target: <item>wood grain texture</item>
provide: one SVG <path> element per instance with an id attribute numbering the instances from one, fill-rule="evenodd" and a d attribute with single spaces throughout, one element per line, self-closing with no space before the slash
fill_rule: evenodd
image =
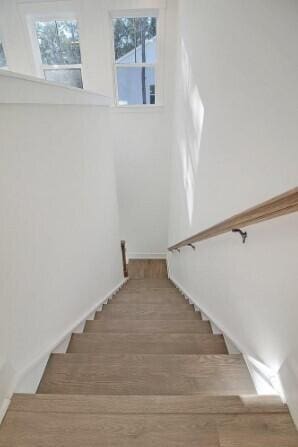
<path id="1" fill-rule="evenodd" d="M 149 304 L 162 305 L 166 304 L 175 307 L 176 305 L 183 306 L 181 305 L 187 306 L 191 305 L 189 301 L 180 296 L 172 295 L 169 296 L 168 294 L 164 295 L 146 295 L 124 294 L 121 296 L 117 297 L 112 300 L 109 304 L 113 305 L 122 304 Z"/>
<path id="2" fill-rule="evenodd" d="M 169 251 L 179 248 L 207 239 L 211 238 L 230 231 L 234 228 L 244 228 L 250 225 L 265 221 L 284 215 L 296 212 L 298 211 L 298 187 L 297 187 L 284 193 L 247 210 L 231 217 L 211 227 L 192 236 L 169 247 Z"/>
<path id="3" fill-rule="evenodd" d="M 128 396 L 83 395 L 39 394 L 32 395 L 28 394 L 14 394 L 9 411 L 32 412 L 42 412 L 40 411 L 67 413 L 100 414 L 104 413 L 112 414 L 218 414 L 283 413 L 288 413 L 288 409 L 278 396 L 260 396 L 252 395 L 230 396 L 187 395 L 183 396 L 176 395 L 168 396 L 138 396 L 134 395 Z"/>
<path id="4" fill-rule="evenodd" d="M 160 292 L 156 292 L 154 288 L 154 292 L 140 291 L 133 291 L 127 290 L 119 292 L 110 303 L 111 304 L 125 303 L 129 304 L 161 304 L 159 305 L 166 304 L 172 305 L 179 304 L 190 304 L 187 300 L 178 293 L 180 292 L 170 289 L 158 289 Z"/>
<path id="5" fill-rule="evenodd" d="M 239 355 L 187 355 L 111 354 L 53 354 L 50 359 L 46 368 L 38 390 L 39 393 L 131 395 L 206 394 L 212 395 L 221 394 L 255 394 L 255 390 L 243 358 Z"/>
<path id="6" fill-rule="evenodd" d="M 71 339 L 67 352 L 72 353 L 92 353 L 96 354 L 107 353 L 113 353 L 152 354 L 227 354 L 227 350 L 223 336 L 219 335 L 203 334 L 158 334 L 138 334 L 138 335 L 126 333 L 108 333 L 104 334 L 96 333 L 85 333 L 81 334 L 74 334 Z"/>
<path id="7" fill-rule="evenodd" d="M 144 278 L 150 279 L 154 278 L 155 279 L 168 279 L 166 260 L 164 259 L 130 259 L 128 265 L 128 274 L 131 279 L 146 279 Z"/>
<path id="8" fill-rule="evenodd" d="M 98 414 L 66 413 L 46 413 L 16 412 L 10 411 L 1 430 L 0 447 L 80 447 L 84 446 L 93 447 L 166 447 L 283 447 L 297 447 L 297 433 L 288 414 L 241 414 L 237 415 L 183 414 L 136 414 L 122 415 L 101 414 L 99 418 Z"/>
<path id="9" fill-rule="evenodd" d="M 153 289 L 160 289 L 169 288 L 174 290 L 176 289 L 172 282 L 170 280 L 166 279 L 140 279 L 136 280 L 132 279 L 133 280 L 129 280 L 123 287 L 123 290 L 128 289 L 148 289 L 146 290 Z"/>
<path id="10" fill-rule="evenodd" d="M 200 320 L 200 314 L 195 312 L 177 292 L 170 281 L 163 279 L 129 281 L 114 301 L 104 308 L 103 312 L 97 313 L 95 321 L 87 321 L 83 334 L 73 334 L 66 354 L 53 354 L 48 363 L 36 395 L 15 395 L 0 428 L 0 447 L 201 447 L 298 447 L 298 436 L 287 409 L 277 397 L 257 397 L 245 363 L 241 355 L 227 355 L 226 347 L 222 336 L 212 334 L 210 322 Z"/>
<path id="11" fill-rule="evenodd" d="M 116 319 L 153 320 L 200 320 L 201 316 L 200 312 L 195 312 L 193 306 L 175 305 L 169 305 L 165 304 L 161 305 L 155 304 L 122 304 L 120 303 L 114 306 L 108 305 L 103 307 L 102 312 L 96 312 L 95 320 L 112 319 Z"/>
<path id="12" fill-rule="evenodd" d="M 84 332 L 98 332 L 103 333 L 118 332 L 141 334 L 168 333 L 212 333 L 211 326 L 209 321 L 195 320 L 157 320 L 153 321 L 149 320 L 140 320 L 108 319 L 102 320 L 90 320 L 86 322 Z"/>

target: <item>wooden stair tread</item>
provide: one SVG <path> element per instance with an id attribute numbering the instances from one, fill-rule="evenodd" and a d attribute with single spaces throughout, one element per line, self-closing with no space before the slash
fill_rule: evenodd
<path id="1" fill-rule="evenodd" d="M 200 312 L 195 312 L 168 279 L 148 279 L 147 276 L 164 276 L 166 271 L 159 266 L 144 262 L 135 264 L 135 275 L 147 278 L 129 281 L 109 306 L 104 306 L 103 312 L 97 312 L 94 321 L 87 321 L 83 334 L 73 334 L 66 354 L 51 354 L 37 393 L 33 395 L 16 394 L 0 428 L 0 447 L 182 447 L 298 447 L 298 435 L 287 409 L 277 396 L 256 397 L 254 387 L 246 365 L 241 355 L 228 355 L 223 336 L 212 334 L 210 322 L 201 320 Z"/>
<path id="2" fill-rule="evenodd" d="M 85 332 L 100 332 L 107 333 L 111 332 L 140 333 L 174 333 L 212 333 L 210 322 L 209 321 L 197 320 L 144 320 L 122 319 L 101 319 L 99 320 L 87 320 L 85 327 Z"/>
<path id="3" fill-rule="evenodd" d="M 128 414 L 101 414 L 99 418 L 98 414 L 26 412 L 9 411 L 0 432 L 0 447 L 80 447 L 84 446 L 93 447 L 165 447 L 207 447 L 297 447 L 297 433 L 288 414 L 212 414 Z"/>
<path id="4" fill-rule="evenodd" d="M 114 296 L 118 297 L 120 297 L 128 295 L 133 295 L 137 297 L 148 296 L 168 296 L 174 298 L 179 298 L 184 299 L 184 296 L 180 293 L 178 289 L 170 287 L 166 288 L 159 288 L 153 287 L 148 289 L 146 288 L 137 288 L 123 287 L 123 288 L 119 290 L 117 294 Z"/>
<path id="5" fill-rule="evenodd" d="M 288 413 L 288 407 L 284 404 L 278 396 L 234 395 L 225 396 L 197 395 L 173 395 L 163 396 L 157 395 L 153 396 L 123 395 L 114 396 L 108 395 L 74 395 L 52 394 L 14 394 L 10 407 L 10 411 L 33 412 L 47 412 L 99 414 L 105 413 L 110 414 L 215 414 L 277 413 Z"/>
<path id="6" fill-rule="evenodd" d="M 167 265 L 165 259 L 130 259 L 128 265 L 128 273 L 130 278 L 133 279 L 153 278 L 156 279 L 167 279 L 168 275 L 167 274 Z"/>
<path id="7" fill-rule="evenodd" d="M 177 288 L 172 286 L 168 287 L 154 287 L 146 288 L 142 287 L 138 288 L 133 287 L 129 287 L 129 284 L 122 288 L 118 291 L 116 296 L 131 295 L 141 296 L 146 295 L 157 295 L 157 296 L 161 295 L 166 296 L 179 297 L 184 298 L 183 296 Z"/>
<path id="8" fill-rule="evenodd" d="M 177 320 L 197 320 L 201 319 L 201 315 L 199 312 L 195 312 L 193 307 L 189 305 L 190 306 L 179 305 L 179 307 L 166 304 L 161 305 L 155 304 L 122 304 L 120 303 L 113 306 L 108 305 L 103 307 L 102 311 L 95 314 L 95 319 L 105 319 L 109 318 L 122 319 L 137 319 L 146 320 L 161 319 L 168 320 L 172 319 Z"/>
<path id="9" fill-rule="evenodd" d="M 129 333 L 107 333 L 103 334 L 97 333 L 85 333 L 81 334 L 73 334 L 68 349 L 68 353 L 114 353 L 159 354 L 228 354 L 223 336 L 210 334 L 166 334 L 162 333 L 148 334 L 139 334 L 137 335 Z"/>
<path id="10" fill-rule="evenodd" d="M 147 290 L 152 288 L 156 289 L 157 288 L 161 289 L 166 288 L 176 289 L 172 282 L 170 280 L 166 279 L 132 279 L 127 282 L 123 287 L 123 289 L 147 289 Z"/>
<path id="11" fill-rule="evenodd" d="M 49 361 L 38 389 L 38 393 L 87 394 L 102 394 L 121 395 L 128 394 L 153 395 L 158 394 L 162 395 L 173 394 L 255 394 L 255 390 L 245 363 L 241 355 L 187 355 L 173 354 L 169 355 L 133 354 L 53 354 Z"/>
<path id="12" fill-rule="evenodd" d="M 184 297 L 172 293 L 162 294 L 164 293 L 159 294 L 131 293 L 123 293 L 125 294 L 120 294 L 114 297 L 109 303 L 113 305 L 121 303 L 122 304 L 150 304 L 165 305 L 163 304 L 172 305 L 182 305 L 186 306 L 190 304 Z"/>

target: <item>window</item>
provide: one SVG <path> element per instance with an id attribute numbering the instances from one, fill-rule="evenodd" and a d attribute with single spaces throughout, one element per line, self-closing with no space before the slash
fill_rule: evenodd
<path id="1" fill-rule="evenodd" d="M 77 20 L 53 20 L 49 21 L 37 21 L 35 24 L 36 33 L 40 50 L 41 66 L 45 79 L 51 81 L 76 87 L 83 88 L 81 69 L 81 59 L 78 24 Z"/>
<path id="2" fill-rule="evenodd" d="M 157 17 L 119 17 L 113 19 L 114 43 L 114 57 L 117 105 L 143 105 L 156 103 L 156 73 L 157 51 Z"/>
<path id="3" fill-rule="evenodd" d="M 150 85 L 150 104 L 155 104 L 155 85 Z"/>
<path id="4" fill-rule="evenodd" d="M 0 68 L 6 68 L 7 66 L 6 58 L 2 42 L 1 41 L 0 39 Z"/>

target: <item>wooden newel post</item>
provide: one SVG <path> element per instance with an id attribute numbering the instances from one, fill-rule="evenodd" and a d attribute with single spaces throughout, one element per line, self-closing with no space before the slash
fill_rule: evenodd
<path id="1" fill-rule="evenodd" d="M 123 266 L 123 270 L 124 276 L 126 278 L 128 277 L 128 273 L 126 257 L 126 243 L 123 239 L 121 242 L 122 260 Z"/>

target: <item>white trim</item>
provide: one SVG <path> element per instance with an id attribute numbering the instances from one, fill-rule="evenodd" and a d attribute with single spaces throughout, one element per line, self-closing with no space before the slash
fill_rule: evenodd
<path id="1" fill-rule="evenodd" d="M 5 416 L 11 401 L 11 399 L 5 398 L 2 402 L 0 406 L 0 425 Z"/>
<path id="2" fill-rule="evenodd" d="M 112 106 L 111 104 L 111 111 L 118 113 L 124 113 L 128 112 L 137 113 L 162 113 L 164 109 L 164 105 L 157 105 L 147 104 L 146 106 L 142 105 L 117 105 L 113 104 Z"/>
<path id="3" fill-rule="evenodd" d="M 116 12 L 121 11 L 130 11 L 130 12 L 142 10 L 148 10 L 149 12 L 153 10 L 164 10 L 167 6 L 167 0 L 113 0 L 111 8 L 111 0 L 102 0 L 103 4 L 102 6 L 107 9 L 111 9 Z"/>
<path id="4" fill-rule="evenodd" d="M 6 88 L 1 88 L 0 95 L 0 103 L 29 104 L 45 104 L 78 105 L 91 105 L 95 106 L 106 107 L 111 105 L 111 98 L 102 94 L 96 93 L 83 89 L 47 81 L 36 77 L 16 73 L 6 70 L 0 70 L 0 82 L 6 82 Z M 13 87 L 10 83 L 14 82 Z M 17 87 L 17 81 L 19 84 Z"/>
<path id="5" fill-rule="evenodd" d="M 145 63 L 147 62 L 141 63 L 134 63 L 134 62 L 130 64 L 128 63 L 121 63 L 116 62 L 115 65 L 118 68 L 143 68 L 141 67 L 150 68 L 155 68 L 156 66 L 156 64 L 154 63 Z"/>
<path id="6" fill-rule="evenodd" d="M 115 19 L 123 17 L 139 18 L 142 17 L 153 17 L 158 18 L 159 16 L 159 9 L 137 8 L 139 9 L 128 9 L 114 10 L 110 11 L 110 15 L 112 16 L 112 19 Z"/>
<path id="7" fill-rule="evenodd" d="M 127 259 L 166 259 L 166 253 L 140 253 L 128 252 L 127 255 Z"/>
<path id="8" fill-rule="evenodd" d="M 55 70 L 66 69 L 64 70 L 71 69 L 80 69 L 82 68 L 82 64 L 56 64 L 54 65 L 42 64 L 42 69 L 45 70 Z"/>
<path id="9" fill-rule="evenodd" d="M 169 272 L 169 278 L 190 303 L 194 305 L 195 309 L 203 312 L 205 316 L 216 329 L 217 333 L 220 333 L 232 343 L 234 349 L 241 353 L 246 364 L 256 389 L 256 393 L 260 394 L 275 394 L 280 396 L 283 401 L 285 397 L 281 394 L 280 389 L 277 389 L 274 381 L 276 380 L 276 374 L 273 373 L 268 366 L 252 358 L 251 354 L 248 353 L 247 349 L 243 346 L 231 335 L 229 331 L 222 327 L 222 325 L 218 322 L 216 318 L 210 317 L 208 313 L 202 308 L 197 299 L 187 292 L 181 284 L 173 278 L 172 274 Z M 271 391 L 261 392 L 259 385 L 260 378 Z"/>
<path id="10" fill-rule="evenodd" d="M 0 423 L 5 415 L 13 395 L 16 389 L 21 392 L 19 388 L 21 382 L 25 382 L 27 377 L 30 376 L 35 369 L 39 369 L 40 380 L 47 362 L 48 357 L 55 351 L 61 352 L 61 346 L 64 345 L 66 350 L 68 344 L 64 341 L 69 338 L 76 329 L 81 325 L 96 311 L 102 308 L 103 305 L 116 294 L 127 281 L 127 279 L 124 279 L 118 284 L 94 305 L 91 306 L 81 317 L 76 320 L 61 334 L 57 336 L 56 340 L 45 349 L 13 377 L 10 385 L 5 397 L 0 406 Z M 34 382 L 31 387 L 35 387 Z M 35 390 L 31 391 L 35 393 Z"/>

